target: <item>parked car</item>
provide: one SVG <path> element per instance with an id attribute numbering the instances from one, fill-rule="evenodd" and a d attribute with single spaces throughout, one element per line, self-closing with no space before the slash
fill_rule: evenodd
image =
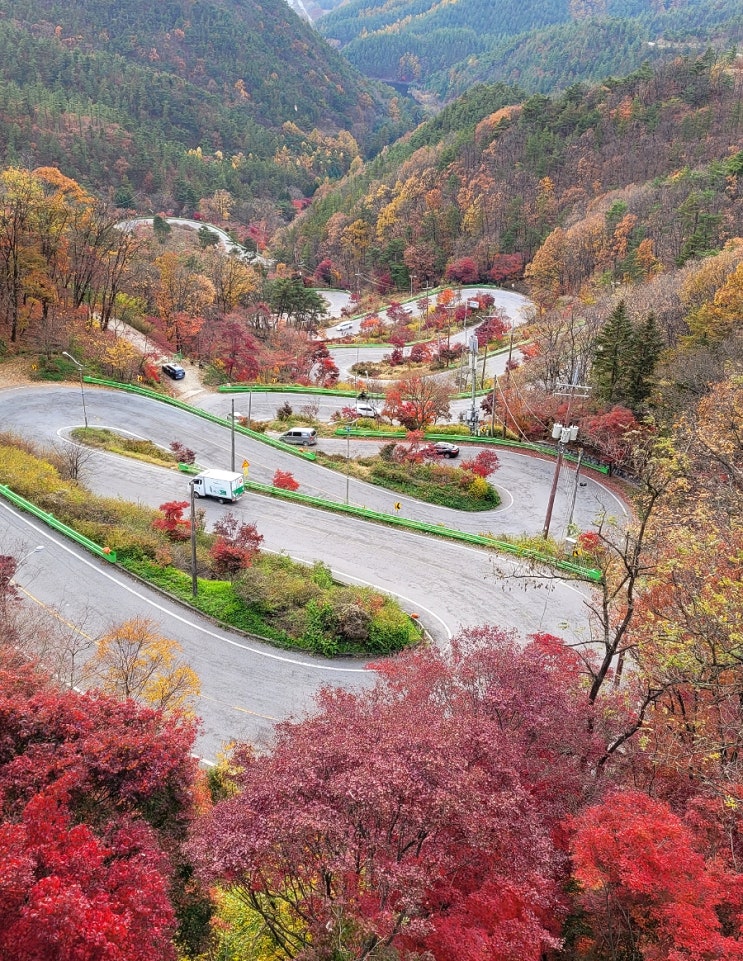
<path id="1" fill-rule="evenodd" d="M 280 436 L 279 440 L 287 444 L 291 444 L 303 446 L 314 446 L 317 442 L 317 432 L 315 428 L 307 427 L 296 427 L 287 431 Z"/>
<path id="2" fill-rule="evenodd" d="M 438 442 L 427 445 L 423 449 L 423 453 L 427 456 L 435 457 L 437 456 L 449 458 L 454 458 L 458 456 L 459 452 L 459 447 L 449 442 Z"/>
<path id="3" fill-rule="evenodd" d="M 185 371 L 183 367 L 178 364 L 172 363 L 166 363 L 162 365 L 163 373 L 175 380 L 179 380 L 185 378 Z"/>

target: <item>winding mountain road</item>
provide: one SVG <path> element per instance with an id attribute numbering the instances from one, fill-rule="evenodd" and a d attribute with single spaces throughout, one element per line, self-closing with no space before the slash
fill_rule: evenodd
<path id="1" fill-rule="evenodd" d="M 201 754 L 213 758 L 222 743 L 239 737 L 259 742 L 269 738 L 274 721 L 303 713 L 311 704 L 313 694 L 325 683 L 356 686 L 371 680 L 362 661 L 328 661 L 282 652 L 217 626 L 135 581 L 111 565 L 95 559 L 0 500 L 0 540 L 19 558 L 39 544 L 47 549 L 27 558 L 15 578 L 42 611 L 56 609 L 71 628 L 93 638 L 114 623 L 137 614 L 153 618 L 163 633 L 178 640 L 203 683 Z M 370 585 L 397 596 L 406 609 L 418 614 L 436 644 L 444 644 L 462 626 L 493 623 L 522 632 L 551 631 L 573 641 L 586 638 L 586 588 L 549 577 L 510 578 L 520 564 L 472 547 L 269 498 L 248 495 L 232 508 L 242 521 L 254 522 L 265 538 L 264 547 L 309 562 L 324 560 L 342 581 Z M 503 466 L 494 479 L 505 499 L 500 510 L 476 515 L 447 511 L 384 491 L 237 434 L 237 464 L 248 459 L 252 478 L 268 483 L 277 467 L 292 471 L 304 491 L 343 502 L 348 489 L 350 501 L 393 513 L 393 501 L 401 502 L 403 515 L 479 531 L 539 530 L 554 465 L 547 460 L 501 455 Z M 167 447 L 175 439 L 195 450 L 203 466 L 230 467 L 231 431 L 152 400 L 105 389 L 86 388 L 89 424 L 133 432 Z M 80 390 L 67 385 L 0 389 L 0 420 L 4 428 L 41 442 L 69 443 L 69 430 L 81 424 Z M 84 482 L 93 490 L 151 506 L 187 497 L 187 478 L 175 472 L 105 453 L 96 453 Z M 583 525 L 602 507 L 619 514 L 622 505 L 597 481 L 589 480 L 577 499 L 576 517 Z M 555 519 L 563 514 L 575 489 L 569 476 L 555 508 Z M 203 502 L 209 524 L 226 510 L 216 503 Z M 213 395 L 227 414 L 229 400 Z M 347 442 L 330 440 L 327 445 L 344 448 Z"/>

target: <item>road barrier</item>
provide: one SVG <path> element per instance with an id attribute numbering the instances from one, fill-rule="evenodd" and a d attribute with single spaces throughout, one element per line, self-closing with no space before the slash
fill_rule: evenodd
<path id="1" fill-rule="evenodd" d="M 161 394 L 148 388 L 87 376 L 83 378 L 86 383 L 122 390 L 152 399 L 172 406 L 231 430 L 232 426 L 230 420 L 192 406 L 175 398 Z M 311 461 L 316 459 L 316 453 L 290 445 L 243 426 L 236 422 L 234 426 L 235 431 L 273 447 Z"/>
<path id="2" fill-rule="evenodd" d="M 116 553 L 108 548 L 102 547 L 95 542 L 81 534 L 57 518 L 52 514 L 41 509 L 14 491 L 6 485 L 0 485 L 0 495 L 22 510 L 32 514 L 44 523 L 71 539 L 75 541 L 93 553 L 111 562 L 116 562 Z"/>
<path id="3" fill-rule="evenodd" d="M 343 504 L 317 497 L 245 480 L 245 490 L 256 493 L 288 500 L 325 510 L 354 516 L 375 522 L 425 533 L 451 540 L 460 541 L 496 550 L 552 567 L 593 582 L 600 582 L 603 576 L 601 571 L 593 568 L 587 568 L 573 561 L 565 560 L 537 550 L 527 548 L 484 535 L 461 531 L 403 517 L 398 514 L 392 515 L 353 505 Z"/>

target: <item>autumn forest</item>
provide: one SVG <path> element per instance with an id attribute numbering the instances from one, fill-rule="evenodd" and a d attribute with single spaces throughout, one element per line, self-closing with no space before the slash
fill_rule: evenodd
<path id="1" fill-rule="evenodd" d="M 743 958 L 743 59 L 732 45 L 630 65 L 627 75 L 581 78 L 550 90 L 506 84 L 478 60 L 483 82 L 445 88 L 436 59 L 447 38 L 425 44 L 436 107 L 364 76 L 356 69 L 382 55 L 379 39 L 344 34 L 350 59 L 321 40 L 366 6 L 353 1 L 331 13 L 319 33 L 278 3 L 0 3 L 0 392 L 63 382 L 82 388 L 84 374 L 172 399 L 176 388 L 163 375 L 161 359 L 178 359 L 201 390 L 229 385 L 320 390 L 349 397 L 340 424 L 359 420 L 359 398 L 377 405 L 365 422 L 400 483 L 454 467 L 429 465 L 424 434 L 436 425 L 450 440 L 474 439 L 449 415 L 457 390 L 448 378 L 468 349 L 454 335 L 472 330 L 474 358 L 482 357 L 482 384 L 474 376 L 482 440 L 524 450 L 551 444 L 553 424 L 576 424 L 590 469 L 626 508 L 626 518 L 598 515 L 591 529 L 570 529 L 570 573 L 558 561 L 566 546 L 546 532 L 511 544 L 525 560 L 517 573 L 493 552 L 494 579 L 516 591 L 573 579 L 588 598 L 583 622 L 564 633 L 504 629 L 495 605 L 445 644 L 421 643 L 422 629 L 382 592 L 336 584 L 322 556 L 302 575 L 286 556 L 264 551 L 257 527 L 227 513 L 211 528 L 186 518 L 187 501 L 163 503 L 156 512 L 112 498 L 91 501 L 85 488 L 85 455 L 65 455 L 0 425 L 0 476 L 173 596 L 177 577 L 200 576 L 232 612 L 260 612 L 276 624 L 260 636 L 330 663 L 340 654 L 364 656 L 370 683 L 348 690 L 330 683 L 309 713 L 276 724 L 270 744 L 229 743 L 214 764 L 199 763 L 199 679 L 178 644 L 146 616 L 129 618 L 96 639 L 85 659 L 78 635 L 30 605 L 21 585 L 24 556 L 0 545 L 0 961 L 711 961 Z M 468 461 L 465 453 L 447 476 L 496 504 L 495 445 Z M 357 393 L 360 371 L 342 372 L 334 348 L 379 347 L 384 354 Z M 310 400 L 298 420 L 241 419 L 257 438 L 296 423 L 312 423 L 323 441 L 336 424 L 321 424 Z M 326 291 L 347 291 L 349 331 L 331 342 Z M 503 290 L 525 299 L 517 327 L 494 303 Z M 486 379 L 484 362 L 508 351 L 508 366 Z M 194 453 L 174 443 L 171 460 L 187 467 Z M 298 488 L 291 474 L 276 470 L 274 489 Z M 222 628 L 228 622 L 216 605 L 204 610 Z M 252 637 L 270 620 L 237 625 Z"/>

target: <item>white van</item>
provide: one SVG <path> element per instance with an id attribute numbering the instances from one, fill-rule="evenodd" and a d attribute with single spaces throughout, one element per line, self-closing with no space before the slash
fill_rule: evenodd
<path id="1" fill-rule="evenodd" d="M 317 434 L 316 429 L 309 427 L 296 427 L 290 429 L 280 436 L 279 440 L 283 441 L 284 443 L 305 446 L 312 446 L 317 444 Z"/>

